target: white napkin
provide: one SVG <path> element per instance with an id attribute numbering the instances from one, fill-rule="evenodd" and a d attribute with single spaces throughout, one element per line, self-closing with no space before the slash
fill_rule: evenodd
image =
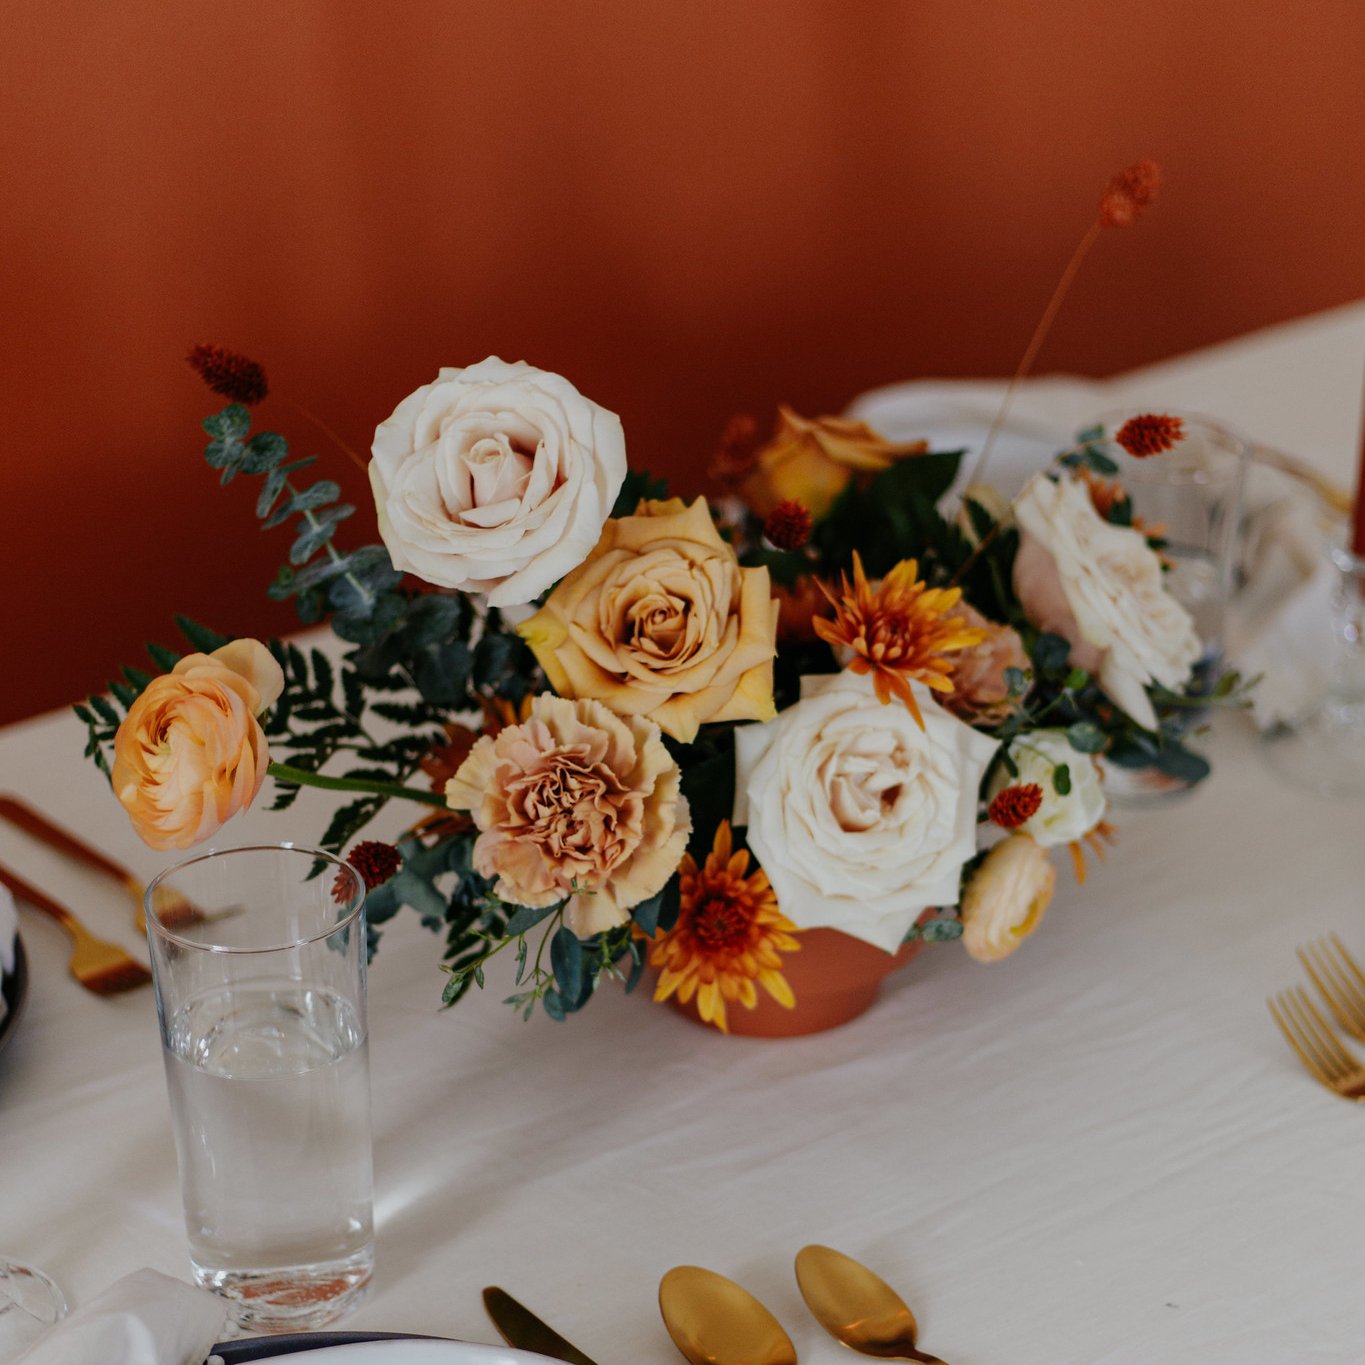
<path id="1" fill-rule="evenodd" d="M 147 1268 L 122 1278 L 94 1300 L 48 1330 L 15 1360 L 14 1365 L 203 1365 L 210 1348 L 221 1336 L 227 1316 L 227 1305 L 213 1294 Z"/>

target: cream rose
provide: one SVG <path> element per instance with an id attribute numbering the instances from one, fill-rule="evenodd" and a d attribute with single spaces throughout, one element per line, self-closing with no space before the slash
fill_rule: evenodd
<path id="1" fill-rule="evenodd" d="M 975 854 L 979 787 L 997 743 L 945 711 L 922 684 L 913 683 L 925 725 L 922 730 L 907 707 L 882 705 L 871 677 L 845 672 L 831 677 L 804 677 L 801 700 L 771 722 L 736 730 L 736 824 L 748 825 L 748 840 L 773 886 L 782 912 L 802 929 L 826 925 L 893 952 L 924 908 L 958 903 L 962 865 Z"/>
<path id="2" fill-rule="evenodd" d="M 663 745 L 657 725 L 642 717 L 619 718 L 596 700 L 571 701 L 545 694 L 535 697 L 528 720 L 479 739 L 445 790 L 450 807 L 471 812 L 480 832 L 474 846 L 473 865 L 482 876 L 496 879 L 495 893 L 508 902 L 538 908 L 566 899 L 565 923 L 582 938 L 627 922 L 631 908 L 659 891 L 680 864 L 691 828 L 687 801 L 681 794 L 679 769 Z"/>
<path id="3" fill-rule="evenodd" d="M 969 880 L 963 894 L 960 915 L 963 927 L 962 942 L 967 953 L 979 962 L 991 962 L 1010 955 L 1037 926 L 1051 900 L 1055 883 L 1055 871 L 1042 848 L 1030 836 L 1016 833 L 996 844 Z"/>
<path id="4" fill-rule="evenodd" d="M 382 537 L 395 566 L 438 586 L 487 594 L 490 605 L 500 607 L 528 603 L 584 559 L 595 543 L 625 478 L 627 464 L 620 418 L 585 398 L 564 378 L 520 362 L 510 364 L 492 356 L 469 368 L 442 368 L 436 380 L 408 396 L 375 432 L 370 474 Z"/>
<path id="5" fill-rule="evenodd" d="M 704 498 L 687 506 L 680 499 L 642 503 L 636 515 L 610 520 L 589 559 L 559 584 L 539 612 L 519 627 L 556 691 L 565 696 L 596 698 L 620 715 L 648 715 L 668 736 L 690 743 L 702 722 L 763 719 L 773 716 L 773 664 L 779 604 L 772 597 L 767 568 L 740 568 L 733 549 L 719 536 Z"/>
<path id="6" fill-rule="evenodd" d="M 988 801 L 1008 786 L 1038 784 L 1043 794 L 1038 810 L 1018 828 L 1044 847 L 1075 842 L 1096 827 L 1104 817 L 1106 805 L 1099 766 L 1092 756 L 1073 749 L 1064 729 L 1039 729 L 1025 734 L 1013 741 L 1007 751 L 1019 774 L 1011 777 L 1002 764 L 993 776 L 987 795 Z M 1066 766 L 1071 783 L 1066 796 L 1057 793 L 1053 777 L 1058 766 Z"/>
<path id="7" fill-rule="evenodd" d="M 250 806 L 264 781 L 269 761 L 264 733 L 257 719 L 279 696 L 285 683 L 280 666 L 261 642 L 241 638 L 209 654 L 192 654 L 178 661 L 171 673 L 155 678 L 136 699 L 118 729 L 114 743 L 113 788 L 140 838 L 155 849 L 188 848 L 205 840 L 234 814 Z"/>
<path id="8" fill-rule="evenodd" d="M 1160 560 L 1139 531 L 1107 522 L 1098 515 L 1085 484 L 1066 475 L 1057 480 L 1038 474 L 1015 500 L 1015 516 L 1023 536 L 1014 571 L 1015 588 L 1026 613 L 1037 626 L 1064 636 L 1073 646 L 1073 662 L 1093 672 L 1101 689 L 1136 722 L 1151 731 L 1158 720 L 1145 689 L 1152 682 L 1174 690 L 1184 685 L 1202 650 L 1190 615 L 1165 588 Z"/>

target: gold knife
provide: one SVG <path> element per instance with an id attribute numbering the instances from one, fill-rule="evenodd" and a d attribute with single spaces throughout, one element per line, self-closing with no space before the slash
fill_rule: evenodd
<path id="1" fill-rule="evenodd" d="M 596 1365 L 593 1360 L 569 1342 L 499 1287 L 491 1286 L 483 1289 L 483 1301 L 489 1317 L 508 1345 L 555 1358 L 573 1365 Z"/>

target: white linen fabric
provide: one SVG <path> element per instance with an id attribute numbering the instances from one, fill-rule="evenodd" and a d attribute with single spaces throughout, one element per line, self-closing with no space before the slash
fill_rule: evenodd
<path id="1" fill-rule="evenodd" d="M 676 1365 L 655 1305 L 659 1276 L 676 1263 L 704 1264 L 740 1280 L 783 1320 L 805 1365 L 837 1365 L 850 1357 L 811 1320 L 795 1288 L 791 1257 L 805 1242 L 827 1242 L 865 1260 L 902 1291 L 919 1316 L 922 1346 L 962 1365 L 1240 1365 L 1365 1359 L 1360 1113 L 1311 1083 L 1276 1031 L 1263 999 L 1299 978 L 1293 945 L 1333 928 L 1363 954 L 1361 808 L 1286 791 L 1259 762 L 1250 725 L 1233 715 L 1210 738 L 1214 777 L 1176 805 L 1119 814 L 1119 844 L 1082 889 L 1060 865 L 1056 898 L 1038 932 L 1004 963 L 979 966 L 953 945 L 934 945 L 893 978 L 870 1013 L 833 1033 L 780 1042 L 719 1036 L 613 987 L 570 1023 L 520 1022 L 501 1003 L 501 977 L 448 1014 L 440 1011 L 439 943 L 407 912 L 388 929 L 369 978 L 378 1221 L 375 1289 L 345 1326 L 494 1340 L 478 1290 L 500 1282 L 597 1360 Z M 137 1264 L 184 1276 L 186 1252 L 153 997 L 148 989 L 99 1000 L 65 975 L 68 946 L 57 925 L 23 912 L 33 980 L 28 1013 L 0 1058 L 0 1239 L 6 1253 L 47 1268 L 77 1305 Z M 1320 462 L 1324 474 L 1350 484 L 1365 341 L 1365 305 L 1162 367 L 1155 400 L 1203 408 Z M 138 842 L 103 782 L 83 759 L 79 723 L 56 713 L 0 731 L 0 788 L 17 790 L 147 877 L 165 862 Z M 122 891 L 1 828 L 0 859 L 83 911 L 97 932 L 137 947 Z M 255 811 L 223 832 L 226 843 L 317 837 L 331 801 L 307 791 L 286 817 Z M 388 834 L 407 813 L 388 809 Z"/>
<path id="2" fill-rule="evenodd" d="M 147 1268 L 125 1276 L 89 1303 L 49 1329 L 17 1358 L 15 1365 L 202 1365 L 212 1345 L 221 1338 L 227 1315 L 225 1302 L 207 1291 Z"/>

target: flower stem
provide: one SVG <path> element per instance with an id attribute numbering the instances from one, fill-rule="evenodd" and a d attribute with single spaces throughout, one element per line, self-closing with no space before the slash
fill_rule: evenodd
<path id="1" fill-rule="evenodd" d="M 282 781 L 329 790 L 363 792 L 394 798 L 400 798 L 442 808 L 448 806 L 444 796 L 435 792 L 377 780 L 327 776 L 279 762 L 270 762 L 268 769 L 269 775 Z"/>
<path id="2" fill-rule="evenodd" d="M 1102 230 L 1102 225 L 1098 217 L 1083 236 L 1065 269 L 1038 323 L 1022 358 L 1008 386 L 972 473 L 970 483 L 980 483 L 995 440 L 1002 426 L 1019 383 L 1029 372 L 1083 261 Z"/>

